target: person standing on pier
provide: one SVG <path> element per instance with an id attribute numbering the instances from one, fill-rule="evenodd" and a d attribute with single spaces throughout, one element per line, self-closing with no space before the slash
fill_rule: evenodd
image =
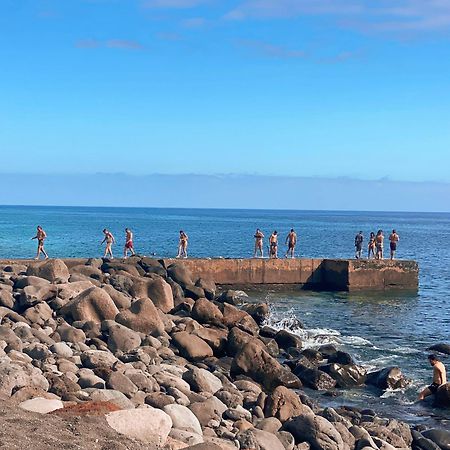
<path id="1" fill-rule="evenodd" d="M 362 246 L 364 239 L 362 231 L 358 231 L 360 232 L 355 236 L 355 255 L 356 259 L 360 259 L 361 257 L 362 250 Z"/>
<path id="2" fill-rule="evenodd" d="M 37 252 L 35 259 L 35 260 L 39 260 L 41 252 L 44 255 L 45 259 L 48 259 L 48 255 L 45 250 L 44 247 L 44 242 L 47 236 L 46 232 L 45 232 L 41 226 L 37 226 L 37 230 L 36 234 L 32 239 L 31 237 L 32 240 L 37 239 L 38 243 Z"/>
<path id="3" fill-rule="evenodd" d="M 428 358 L 430 364 L 433 368 L 433 373 L 432 384 L 424 389 L 419 396 L 419 401 L 423 400 L 427 397 L 431 395 L 435 394 L 440 386 L 447 383 L 446 369 L 443 363 L 434 355 L 429 355 Z"/>
<path id="4" fill-rule="evenodd" d="M 269 249 L 270 253 L 269 254 L 270 258 L 278 258 L 277 252 L 278 250 L 278 236 L 277 231 L 274 231 L 271 235 L 269 239 L 270 251 Z"/>
<path id="5" fill-rule="evenodd" d="M 376 247 L 375 238 L 375 234 L 376 233 L 372 232 L 370 234 L 368 246 L 368 259 L 370 259 L 371 255 L 375 258 L 375 251 Z"/>
<path id="6" fill-rule="evenodd" d="M 384 236 L 382 230 L 378 230 L 375 240 L 376 248 L 376 259 L 383 259 Z"/>
<path id="7" fill-rule="evenodd" d="M 395 256 L 397 249 L 397 245 L 399 241 L 399 235 L 397 234 L 395 229 L 394 229 L 389 237 L 390 245 L 390 258 L 392 261 L 395 257 Z"/>
<path id="8" fill-rule="evenodd" d="M 115 239 L 111 232 L 105 228 L 106 229 L 103 229 L 104 238 L 102 242 L 100 243 L 102 244 L 106 242 L 105 252 L 104 253 L 104 258 L 108 258 L 108 254 L 112 260 L 113 259 L 112 246 L 114 243 L 115 245 Z"/>
<path id="9" fill-rule="evenodd" d="M 254 257 L 257 257 L 257 254 L 259 251 L 260 257 L 263 257 L 263 243 L 264 235 L 259 228 L 258 228 L 255 233 L 254 238 L 255 238 L 255 242 Z"/>
<path id="10" fill-rule="evenodd" d="M 285 257 L 287 258 L 289 254 L 291 258 L 295 258 L 295 249 L 297 241 L 297 235 L 293 228 L 292 228 L 286 238 L 286 244 L 288 247 Z"/>
<path id="11" fill-rule="evenodd" d="M 128 256 L 128 251 L 130 251 L 132 257 L 133 256 L 135 255 L 133 240 L 133 235 L 132 231 L 128 228 L 126 228 L 125 231 L 125 236 L 124 256 L 125 260 Z"/>
<path id="12" fill-rule="evenodd" d="M 187 254 L 188 238 L 187 234 L 182 230 L 180 230 L 179 235 L 179 241 L 177 258 L 187 258 Z"/>

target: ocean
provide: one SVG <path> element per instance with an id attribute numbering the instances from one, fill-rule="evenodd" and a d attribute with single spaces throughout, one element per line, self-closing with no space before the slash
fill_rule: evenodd
<path id="1" fill-rule="evenodd" d="M 189 257 L 251 257 L 253 252 L 253 233 L 259 227 L 267 237 L 276 229 L 282 243 L 290 228 L 294 228 L 299 235 L 298 255 L 304 257 L 352 258 L 354 254 L 354 236 L 359 230 L 363 231 L 366 245 L 369 232 L 383 229 L 387 235 L 394 227 L 400 236 L 398 258 L 418 260 L 420 267 L 420 286 L 418 292 L 338 293 L 297 291 L 259 290 L 249 292 L 251 301 L 266 300 L 272 307 L 271 325 L 280 327 L 297 317 L 305 324 L 305 330 L 298 330 L 309 347 L 331 342 L 354 355 L 358 362 L 374 369 L 397 364 L 411 381 L 406 389 L 382 393 L 366 388 L 348 390 L 333 399 L 314 392 L 307 393 L 332 406 L 349 404 L 369 406 L 386 414 L 414 423 L 433 423 L 437 421 L 444 427 L 450 427 L 450 411 L 432 409 L 429 405 L 418 405 L 414 402 L 420 389 L 430 382 L 431 370 L 426 359 L 428 346 L 441 342 L 450 343 L 450 213 L 409 213 L 318 211 L 230 210 L 58 207 L 38 207 L 4 206 L 0 208 L 0 258 L 29 258 L 35 255 L 36 241 L 31 240 L 37 225 L 42 225 L 48 235 L 46 247 L 50 257 L 98 257 L 102 255 L 102 228 L 109 228 L 116 237 L 115 256 L 120 257 L 123 249 L 125 227 L 131 228 L 135 235 L 135 247 L 139 254 L 167 257 L 176 256 L 179 229 L 183 229 L 189 236 Z M 450 371 L 450 356 L 441 358 Z M 281 244 L 280 254 L 286 249 Z"/>

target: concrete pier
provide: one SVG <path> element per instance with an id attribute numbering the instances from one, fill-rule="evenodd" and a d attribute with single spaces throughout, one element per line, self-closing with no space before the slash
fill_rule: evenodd
<path id="1" fill-rule="evenodd" d="M 167 259 L 163 261 L 166 267 L 176 261 L 186 265 L 196 278 L 202 277 L 213 279 L 217 284 L 226 285 L 267 285 L 271 284 L 286 285 L 294 285 L 304 289 L 339 291 L 366 290 L 381 290 L 394 289 L 417 290 L 419 270 L 418 265 L 415 261 L 392 260 L 362 260 L 324 259 L 195 259 L 181 260 Z"/>
<path id="2" fill-rule="evenodd" d="M 417 290 L 418 286 L 419 270 L 418 264 L 414 261 L 398 260 L 372 260 L 316 259 L 301 258 L 297 259 L 198 259 L 155 259 L 155 263 L 160 263 L 166 268 L 175 262 L 186 266 L 192 273 L 194 279 L 203 278 L 212 279 L 219 285 L 241 286 L 258 285 L 283 285 L 305 289 L 336 291 L 375 290 L 401 289 L 406 290 Z M 0 269 L 9 264 L 32 264 L 36 261 L 26 260 L 0 260 Z M 69 268 L 81 264 L 86 264 L 87 259 L 74 258 L 63 260 Z M 131 258 L 127 262 L 132 263 L 137 259 Z"/>

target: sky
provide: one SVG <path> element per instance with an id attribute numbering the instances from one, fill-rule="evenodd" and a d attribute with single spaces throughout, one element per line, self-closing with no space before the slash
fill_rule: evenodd
<path id="1" fill-rule="evenodd" d="M 153 174 L 246 175 L 263 186 L 267 176 L 294 178 L 367 180 L 411 182 L 432 189 L 438 182 L 447 189 L 450 179 L 450 0 L 179 0 L 2 0 L 0 19 L 0 154 L 2 162 L 0 177 L 13 174 L 26 180 L 35 175 L 73 175 L 118 174 L 145 176 Z M 439 195 L 437 210 L 448 210 L 448 196 Z M 180 177 L 171 179 L 181 190 L 185 179 Z M 55 193 L 49 204 L 64 200 Z M 9 202 L 4 193 L 0 195 L 0 204 Z M 361 201 L 368 191 L 361 191 Z M 86 204 L 84 196 L 78 203 Z"/>

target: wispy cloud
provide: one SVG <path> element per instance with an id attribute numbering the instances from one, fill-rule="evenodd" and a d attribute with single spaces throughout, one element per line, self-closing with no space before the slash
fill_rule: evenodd
<path id="1" fill-rule="evenodd" d="M 145 47 L 140 43 L 136 41 L 132 40 L 115 39 L 105 40 L 87 39 L 76 41 L 75 46 L 78 48 L 90 49 L 101 48 L 107 48 L 125 50 L 141 50 Z"/>
<path id="2" fill-rule="evenodd" d="M 306 58 L 306 53 L 301 50 L 295 50 L 282 46 L 273 44 L 258 40 L 239 40 L 235 43 L 240 47 L 245 48 L 255 52 L 263 56 L 280 59 L 285 59 Z"/>
<path id="3" fill-rule="evenodd" d="M 307 15 L 326 16 L 335 17 L 336 21 L 342 26 L 357 28 L 369 31 L 393 32 L 412 31 L 420 32 L 429 31 L 450 31 L 450 0 L 379 0 L 375 2 L 367 0 L 246 0 L 226 14 L 225 18 L 231 20 L 260 19 L 288 19 Z"/>
<path id="4" fill-rule="evenodd" d="M 202 17 L 194 17 L 192 18 L 188 18 L 182 21 L 182 25 L 187 28 L 199 28 L 203 27 L 208 24 L 208 20 Z"/>
<path id="5" fill-rule="evenodd" d="M 142 3 L 145 8 L 151 8 L 172 9 L 188 9 L 198 7 L 206 4 L 211 3 L 212 0 L 147 0 Z"/>

